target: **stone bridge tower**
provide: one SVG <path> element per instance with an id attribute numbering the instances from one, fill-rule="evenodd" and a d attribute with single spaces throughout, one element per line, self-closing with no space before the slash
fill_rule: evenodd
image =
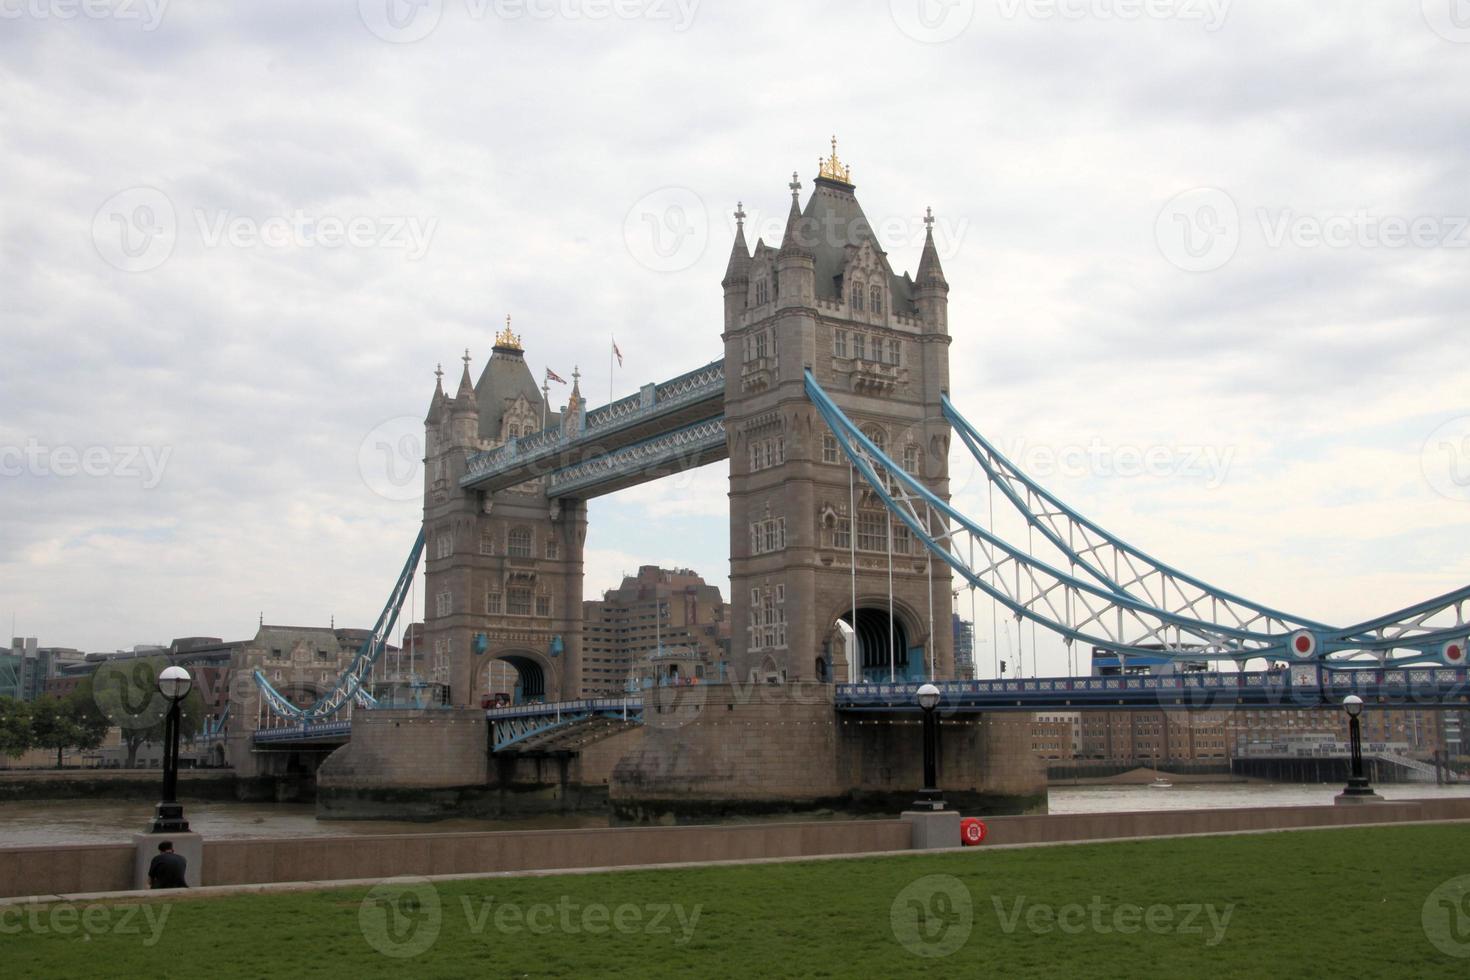
<path id="1" fill-rule="evenodd" d="M 766 681 L 846 681 L 850 675 L 875 679 L 928 677 L 931 656 L 937 678 L 954 676 L 949 567 L 935 561 L 931 588 L 925 551 L 856 480 L 855 512 L 850 499 L 849 466 L 803 388 L 805 368 L 886 453 L 947 500 L 950 428 L 942 419 L 940 395 L 948 389 L 947 283 L 934 245 L 931 215 L 916 276 L 897 275 L 856 197 L 850 169 L 840 163 L 834 144 L 803 210 L 798 177 L 793 175 L 790 212 L 779 248 L 761 241 L 748 253 L 740 210 L 737 235 L 725 278 L 726 425 L 730 457 L 732 660 L 739 675 Z M 851 675 L 836 624 L 839 619 L 855 624 L 859 663 Z M 857 611 L 853 615 L 855 544 Z"/>
<path id="2" fill-rule="evenodd" d="M 564 417 L 578 419 L 583 410 L 577 385 L 564 412 L 551 412 L 524 359 L 522 346 L 507 320 L 476 385 L 471 382 L 469 351 L 456 395 L 448 398 L 439 382 L 426 419 L 424 520 L 426 580 L 425 617 L 429 679 L 449 685 L 454 706 L 475 707 L 492 688 L 492 663 L 508 664 L 515 674 L 501 670 L 518 700 L 556 700 L 581 696 L 583 554 L 586 532 L 586 503 L 580 500 L 547 500 L 540 478 L 493 494 L 460 488 L 470 456 L 557 425 Z"/>

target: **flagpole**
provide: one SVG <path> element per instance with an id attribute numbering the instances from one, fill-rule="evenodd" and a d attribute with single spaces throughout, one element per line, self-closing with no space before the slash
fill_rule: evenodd
<path id="1" fill-rule="evenodd" d="M 542 423 L 542 431 L 545 431 L 547 427 L 547 407 L 549 403 L 549 376 L 544 376 L 542 390 L 543 398 Z"/>
<path id="2" fill-rule="evenodd" d="M 609 389 L 608 404 L 611 405 L 613 398 L 613 366 L 614 352 L 616 348 L 615 338 L 610 335 L 611 341 L 609 356 Z"/>

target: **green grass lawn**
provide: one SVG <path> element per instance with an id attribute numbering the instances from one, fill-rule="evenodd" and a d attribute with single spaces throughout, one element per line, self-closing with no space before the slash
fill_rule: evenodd
<path id="1" fill-rule="evenodd" d="M 1470 976 L 1470 941 L 1470 876 L 1470 840 L 1470 827 L 1446 825 L 1149 841 L 895 858 L 358 888 L 339 891 L 222 898 L 143 906 L 8 912 L 0 918 L 0 976 L 198 977 L 737 976 L 1183 976 L 1220 977 Z"/>

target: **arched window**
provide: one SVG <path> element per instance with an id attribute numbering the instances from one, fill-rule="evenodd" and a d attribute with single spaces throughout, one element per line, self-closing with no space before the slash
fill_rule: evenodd
<path id="1" fill-rule="evenodd" d="M 881 287 L 875 285 L 870 288 L 870 308 L 872 312 L 881 314 L 883 311 L 883 295 Z"/>
<path id="2" fill-rule="evenodd" d="M 882 428 L 873 425 L 863 427 L 862 431 L 875 445 L 879 450 L 886 453 L 887 449 L 886 444 L 886 433 Z"/>
<path id="3" fill-rule="evenodd" d="M 850 305 L 853 312 L 864 312 L 864 286 L 860 283 L 854 283 L 851 290 L 850 297 Z"/>
<path id="4" fill-rule="evenodd" d="M 519 527 L 511 529 L 508 535 L 507 553 L 509 557 L 517 557 L 528 558 L 532 556 L 532 534 L 529 528 Z"/>

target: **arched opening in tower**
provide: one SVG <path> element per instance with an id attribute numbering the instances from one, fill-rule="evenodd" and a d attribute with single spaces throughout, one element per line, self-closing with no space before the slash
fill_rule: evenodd
<path id="1" fill-rule="evenodd" d="M 845 614 L 840 619 L 854 627 L 861 677 L 864 682 L 880 683 L 888 681 L 891 675 L 900 680 L 907 679 L 911 662 L 909 632 L 901 616 L 894 615 L 891 619 L 887 608 L 859 607 L 855 624 L 851 613 Z M 922 662 L 922 658 L 912 658 L 916 662 Z"/>
<path id="2" fill-rule="evenodd" d="M 498 659 L 514 668 L 516 677 L 515 689 L 511 699 L 513 704 L 523 704 L 544 701 L 546 697 L 546 682 L 544 670 L 540 663 L 529 657 L 509 655 Z"/>

